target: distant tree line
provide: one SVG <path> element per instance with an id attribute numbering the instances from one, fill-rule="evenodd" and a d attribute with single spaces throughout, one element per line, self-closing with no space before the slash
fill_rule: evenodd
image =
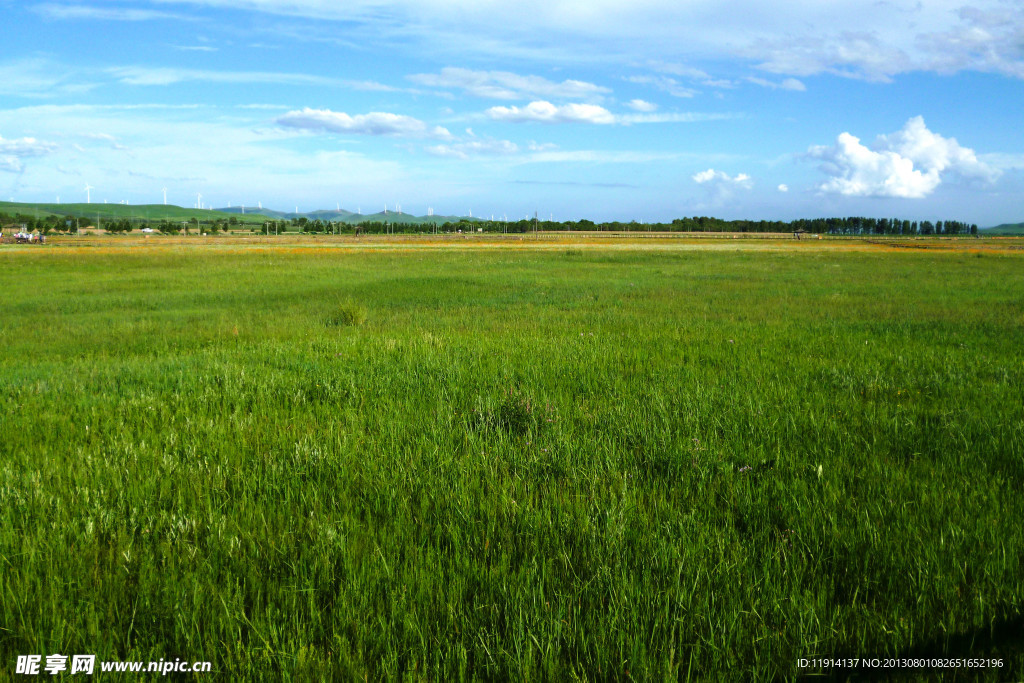
<path id="1" fill-rule="evenodd" d="M 203 232 L 208 233 L 224 232 L 242 225 L 235 217 L 210 221 L 201 221 L 195 217 L 185 221 L 172 221 L 164 219 L 126 218 L 103 218 L 98 216 L 52 215 L 39 217 L 34 215 L 18 213 L 14 214 L 0 213 L 0 225 L 20 224 L 26 226 L 27 231 L 37 231 L 43 234 L 60 233 L 74 233 L 80 229 L 93 228 L 100 228 L 109 233 L 120 234 L 147 227 L 166 234 L 193 233 Z"/>
<path id="2" fill-rule="evenodd" d="M 704 216 L 678 218 L 666 223 L 614 222 L 595 222 L 584 219 L 576 221 L 537 221 L 525 218 L 517 221 L 500 221 L 473 219 L 462 219 L 458 221 L 420 223 L 379 220 L 369 220 L 353 223 L 299 217 L 291 220 L 265 220 L 261 226 L 253 227 L 240 222 L 236 217 L 201 222 L 197 216 L 185 221 L 143 219 L 102 219 L 97 217 L 52 215 L 40 217 L 18 213 L 13 215 L 0 213 L 0 225 L 24 224 L 28 230 L 44 233 L 71 233 L 87 227 L 101 228 L 111 233 L 126 233 L 146 226 L 165 234 L 217 233 L 242 228 L 248 228 L 267 234 L 298 232 L 310 234 L 405 234 L 474 232 L 499 233 L 525 233 L 535 231 L 660 232 L 786 233 L 797 232 L 837 235 L 977 235 L 979 226 L 955 220 L 917 221 L 895 218 L 876 218 L 858 217 L 799 219 L 792 221 L 777 221 L 727 220 Z"/>

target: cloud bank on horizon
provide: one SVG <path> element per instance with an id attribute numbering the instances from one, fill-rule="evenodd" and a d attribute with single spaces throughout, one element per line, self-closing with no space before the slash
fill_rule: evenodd
<path id="1" fill-rule="evenodd" d="M 242 204 L 314 208 L 399 203 L 412 212 L 532 215 L 534 210 L 564 218 L 664 220 L 695 213 L 768 219 L 826 215 L 940 216 L 985 224 L 1021 220 L 1024 192 L 1024 132 L 1017 121 L 1024 97 L 1024 6 L 1010 0 L 890 2 L 871 6 L 849 0 L 815 4 L 783 0 L 779 3 L 647 0 L 477 2 L 352 0 L 142 0 L 129 7 L 113 0 L 68 0 L 10 5 L 5 10 L 13 26 L 0 59 L 0 198 L 27 201 L 71 200 L 88 182 L 95 198 L 153 204 L 164 185 L 172 202 L 184 204 L 199 191 L 215 205 Z"/>

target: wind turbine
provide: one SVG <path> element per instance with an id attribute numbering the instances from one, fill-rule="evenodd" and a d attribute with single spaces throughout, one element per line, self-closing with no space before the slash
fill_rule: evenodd
<path id="1" fill-rule="evenodd" d="M 201 193 L 197 193 L 197 201 L 196 208 L 199 209 L 203 206 L 202 205 L 201 201 L 202 197 Z"/>
<path id="2" fill-rule="evenodd" d="M 163 204 L 166 205 L 167 203 L 167 199 L 166 192 L 167 194 L 167 189 L 165 186 L 163 189 L 162 187 L 163 197 Z"/>
<path id="3" fill-rule="evenodd" d="M 85 190 L 87 194 L 87 204 L 91 203 L 91 199 L 90 190 L 95 188 L 87 184 L 86 183 Z"/>

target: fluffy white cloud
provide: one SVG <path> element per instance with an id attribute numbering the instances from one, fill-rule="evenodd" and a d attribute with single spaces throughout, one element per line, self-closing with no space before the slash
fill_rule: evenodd
<path id="1" fill-rule="evenodd" d="M 978 160 L 973 150 L 959 145 L 955 138 L 945 138 L 928 130 L 921 115 L 910 119 L 900 131 L 891 135 L 879 135 L 876 146 L 886 147 L 911 160 L 918 166 L 928 171 L 935 170 L 939 172 L 951 171 L 965 177 L 971 177 L 989 181 L 994 181 L 999 174 Z"/>
<path id="2" fill-rule="evenodd" d="M 451 67 L 446 67 L 438 74 L 415 74 L 407 77 L 419 85 L 431 87 L 459 89 L 473 96 L 508 100 L 537 98 L 572 99 L 592 99 L 610 93 L 610 89 L 587 82 L 576 80 L 565 80 L 559 83 L 534 75 L 523 75 L 502 71 L 485 71 Z"/>
<path id="3" fill-rule="evenodd" d="M 889 135 L 880 135 L 870 149 L 862 144 L 858 138 L 847 132 L 840 134 L 834 147 L 816 146 L 809 149 L 807 157 L 821 161 L 820 170 L 830 177 L 818 187 L 825 192 L 853 196 L 920 198 L 928 196 L 939 186 L 944 177 L 951 174 L 991 182 L 998 177 L 999 171 L 978 160 L 974 151 L 961 145 L 953 138 L 945 138 L 927 129 L 922 117 L 918 116 L 910 119 L 899 132 Z"/>
<path id="4" fill-rule="evenodd" d="M 751 190 L 753 182 L 749 175 L 742 173 L 732 176 L 724 172 L 710 168 L 704 171 L 695 174 L 691 177 L 695 182 L 705 187 L 709 198 L 715 204 L 721 203 L 732 198 L 740 190 Z"/>
<path id="5" fill-rule="evenodd" d="M 420 120 L 409 116 L 383 112 L 374 112 L 352 116 L 346 113 L 327 110 L 305 108 L 301 110 L 289 112 L 276 119 L 276 123 L 286 127 L 317 132 L 347 133 L 380 136 L 427 137 L 450 138 L 450 133 L 445 128 L 437 126 L 432 127 Z"/>
<path id="6" fill-rule="evenodd" d="M 559 106 L 546 101 L 534 101 L 523 107 L 513 106 L 509 107 L 499 106 L 490 108 L 486 112 L 487 116 L 494 120 L 517 122 L 573 123 L 611 124 L 616 122 L 616 117 L 608 110 L 598 105 L 573 103 Z"/>
<path id="7" fill-rule="evenodd" d="M 640 99 L 634 99 L 626 103 L 626 106 L 635 111 L 642 112 L 652 112 L 657 109 L 657 105 L 653 103 Z"/>
<path id="8" fill-rule="evenodd" d="M 788 185 L 784 184 L 779 184 L 777 188 L 779 192 L 781 192 L 785 193 L 789 191 L 789 189 Z"/>
<path id="9" fill-rule="evenodd" d="M 24 169 L 23 159 L 30 157 L 37 157 L 50 153 L 57 148 L 56 144 L 41 141 L 28 137 L 17 139 L 5 139 L 0 135 L 0 170 L 15 172 L 20 172 Z"/>
<path id="10" fill-rule="evenodd" d="M 728 184 L 749 189 L 752 185 L 752 181 L 749 175 L 742 173 L 737 174 L 735 177 L 730 177 L 727 173 L 709 168 L 692 176 L 692 179 L 699 184 Z"/>

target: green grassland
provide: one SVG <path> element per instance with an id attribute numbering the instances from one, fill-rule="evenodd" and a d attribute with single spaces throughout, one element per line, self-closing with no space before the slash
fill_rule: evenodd
<path id="1" fill-rule="evenodd" d="M 96 653 L 100 659 L 210 659 L 220 680 L 659 680 L 678 679 L 767 680 L 795 677 L 800 656 L 996 656 L 1005 664 L 979 675 L 988 680 L 1020 679 L 1024 606 L 1024 368 L 1024 254 L 787 244 L 783 247 L 673 246 L 440 248 L 344 249 L 63 248 L 0 249 L 0 679 L 11 673 L 17 653 Z M 980 674 L 959 670 L 945 680 L 967 680 Z"/>

